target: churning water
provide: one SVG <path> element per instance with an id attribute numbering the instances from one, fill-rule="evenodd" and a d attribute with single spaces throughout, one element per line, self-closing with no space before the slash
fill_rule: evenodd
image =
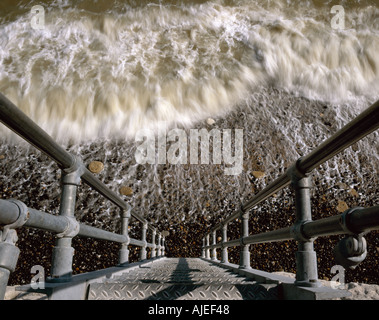
<path id="1" fill-rule="evenodd" d="M 357 5 L 362 1 L 345 1 L 345 30 L 332 29 L 331 24 L 333 17 L 330 5 L 321 6 L 319 1 L 129 1 L 23 1 L 15 8 L 8 5 L 16 1 L 3 1 L 0 34 L 0 91 L 8 97 L 57 139 L 64 142 L 68 139 L 83 140 L 114 137 L 131 138 L 140 127 L 151 126 L 160 121 L 189 124 L 196 120 L 228 110 L 247 98 L 261 86 L 280 88 L 305 97 L 332 102 L 349 102 L 363 99 L 363 106 L 378 97 L 379 73 L 379 8 L 375 5 Z M 45 20 L 44 28 L 35 30 L 30 26 L 34 14 L 30 9 L 36 4 L 44 4 Z"/>
<path id="2" fill-rule="evenodd" d="M 1 0 L 0 8 L 0 91 L 12 101 L 59 142 L 82 154 L 86 160 L 102 160 L 108 170 L 101 176 L 115 191 L 121 183 L 130 185 L 135 192 L 131 202 L 139 212 L 157 217 L 167 216 L 193 217 L 195 213 L 225 214 L 225 208 L 232 210 L 235 199 L 247 199 L 252 195 L 251 183 L 262 186 L 279 174 L 294 160 L 312 149 L 379 98 L 379 6 L 377 1 L 310 1 L 291 0 L 135 1 L 58 1 L 19 1 Z M 134 162 L 134 135 L 140 128 L 153 128 L 162 122 L 185 127 L 211 128 L 204 121 L 209 117 L 214 118 L 218 128 L 244 129 L 244 172 L 236 177 L 226 177 L 216 165 L 183 166 L 139 165 Z M 359 148 L 345 152 L 344 157 L 327 163 L 323 175 L 334 183 L 343 181 L 347 189 L 355 188 L 373 202 L 377 197 L 367 186 L 377 186 L 379 153 L 376 133 L 359 143 Z M 16 186 L 29 185 L 34 178 L 18 177 L 22 165 L 20 150 L 12 149 L 14 135 L 1 125 L 4 159 L 3 184 L 13 188 L 17 196 Z M 43 28 L 33 29 L 30 24 L 36 14 L 30 11 L 34 5 L 43 5 L 45 17 Z M 344 29 L 332 27 L 332 22 L 336 15 L 330 10 L 335 3 L 344 7 Z M 35 175 L 46 175 L 47 186 L 55 180 L 48 168 L 38 170 L 38 163 L 33 166 Z M 267 180 L 254 180 L 252 170 L 265 171 Z M 39 207 L 49 208 L 48 202 L 34 195 Z M 99 211 L 109 212 L 106 206 L 98 202 Z M 96 201 L 89 196 L 86 201 L 93 205 Z"/>

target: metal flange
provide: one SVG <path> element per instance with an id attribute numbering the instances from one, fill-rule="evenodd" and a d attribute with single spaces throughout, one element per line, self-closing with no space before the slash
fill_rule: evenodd
<path id="1" fill-rule="evenodd" d="M 363 262 L 367 255 L 367 243 L 365 239 L 362 235 L 349 235 L 344 238 L 338 242 L 334 249 L 334 253 L 337 263 L 341 265 L 345 268 L 354 269 L 362 262 Z"/>

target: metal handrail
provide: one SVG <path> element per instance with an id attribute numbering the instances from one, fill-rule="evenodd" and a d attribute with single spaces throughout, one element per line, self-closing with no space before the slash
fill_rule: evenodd
<path id="1" fill-rule="evenodd" d="M 228 263 L 227 247 L 241 246 L 240 261 L 240 269 L 250 268 L 250 259 L 248 245 L 258 243 L 291 240 L 298 240 L 299 250 L 297 257 L 297 285 L 306 286 L 320 286 L 317 277 L 317 262 L 313 248 L 314 237 L 341 234 L 347 234 L 350 241 L 358 241 L 359 251 L 352 252 L 345 248 L 347 241 L 342 242 L 336 250 L 340 264 L 349 267 L 353 267 L 362 262 L 366 255 L 365 240 L 362 240 L 362 233 L 379 229 L 379 205 L 371 208 L 355 208 L 347 210 L 341 215 L 313 221 L 311 215 L 310 195 L 309 190 L 311 186 L 309 175 L 314 169 L 353 144 L 379 128 L 379 101 L 377 101 L 328 139 L 307 155 L 299 159 L 279 177 L 241 206 L 233 213 L 224 219 L 218 224 L 203 238 L 202 257 L 208 259 L 217 260 L 216 249 L 222 248 L 221 262 Z M 296 209 L 296 221 L 292 226 L 280 229 L 252 235 L 248 234 L 248 223 L 249 211 L 268 198 L 290 184 L 295 189 Z M 241 223 L 241 238 L 227 241 L 227 225 L 235 219 L 239 219 Z M 216 235 L 217 230 L 222 230 L 222 241 L 217 244 Z M 212 233 L 214 243 L 210 243 L 209 238 Z M 349 256 L 345 253 L 349 251 Z"/>
<path id="2" fill-rule="evenodd" d="M 164 256 L 165 250 L 165 238 L 159 232 L 157 244 L 156 239 L 157 230 L 144 218 L 133 210 L 131 206 L 110 189 L 87 169 L 79 158 L 69 153 L 9 100 L 0 93 L 0 121 L 5 125 L 56 162 L 62 171 L 62 188 L 60 210 L 58 217 L 53 215 L 27 207 L 23 202 L 16 200 L 6 200 L 0 199 L 0 237 L 0 300 L 4 298 L 10 272 L 15 270 L 19 254 L 19 250 L 15 245 L 17 241 L 16 228 L 24 226 L 55 232 L 57 238 L 53 253 L 51 282 L 70 282 L 72 274 L 72 262 L 74 252 L 71 241 L 76 235 L 121 243 L 121 248 L 119 252 L 119 265 L 124 265 L 129 262 L 129 253 L 128 246 L 133 245 L 141 247 L 140 260 L 147 260 L 146 248 L 151 248 L 151 259 Z M 81 180 L 121 209 L 121 235 L 84 224 L 77 221 L 74 214 L 77 188 L 80 184 Z M 128 236 L 129 217 L 133 217 L 142 223 L 142 240 L 135 239 Z M 146 233 L 148 229 L 152 231 L 151 243 L 146 242 Z"/>
<path id="3" fill-rule="evenodd" d="M 375 206 L 368 208 L 357 208 L 354 210 L 348 209 L 346 213 L 317 220 L 308 222 L 303 225 L 302 232 L 304 237 L 310 239 L 316 237 L 346 234 L 347 232 L 341 223 L 341 220 L 344 215 L 349 214 L 350 218 L 350 223 L 348 228 L 355 231 L 351 234 L 358 234 L 379 229 L 379 206 Z M 292 227 L 287 227 L 248 236 L 237 239 L 204 246 L 203 249 L 213 249 L 243 245 L 254 244 L 292 240 L 296 240 L 296 235 Z"/>
<path id="4" fill-rule="evenodd" d="M 308 174 L 317 167 L 356 142 L 379 128 L 379 101 L 377 101 L 353 120 L 324 142 L 309 154 L 299 159 L 296 163 L 297 170 L 304 174 Z M 251 209 L 290 184 L 291 180 L 288 169 L 287 171 L 254 196 L 252 199 L 243 204 L 239 210 L 229 216 L 221 223 L 211 230 L 218 230 L 222 225 L 230 222 L 239 217 L 241 212 L 245 212 Z"/>
<path id="5" fill-rule="evenodd" d="M 69 222 L 65 217 L 54 215 L 31 208 L 25 206 L 28 216 L 22 226 L 53 232 L 59 234 L 64 232 L 70 227 Z M 83 223 L 79 223 L 79 229 L 77 235 L 79 236 L 121 243 L 129 242 L 130 244 L 142 246 L 145 244 L 137 239 L 130 238 L 123 234 L 119 234 L 101 229 L 96 227 L 90 226 Z M 20 218 L 20 205 L 18 205 L 13 201 L 0 199 L 0 225 L 9 225 L 14 223 Z M 147 246 L 151 246 L 155 244 L 147 242 Z M 16 202 L 20 204 L 20 201 Z"/>
<path id="6" fill-rule="evenodd" d="M 53 160 L 63 169 L 69 169 L 76 165 L 76 157 L 69 153 L 62 147 L 49 135 L 34 122 L 8 99 L 0 93 L 0 121 L 10 129 L 41 151 Z M 120 208 L 124 210 L 130 209 L 130 206 L 121 198 L 96 177 L 86 168 L 84 167 L 84 171 L 81 177 L 87 184 Z M 131 215 L 143 223 L 148 222 L 140 215 L 133 210 L 132 209 Z"/>

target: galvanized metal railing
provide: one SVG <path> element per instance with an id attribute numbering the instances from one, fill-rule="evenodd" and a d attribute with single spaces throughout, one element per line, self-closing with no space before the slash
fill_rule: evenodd
<path id="1" fill-rule="evenodd" d="M 69 282 L 72 277 L 72 266 L 74 251 L 72 247 L 72 238 L 76 236 L 88 237 L 121 243 L 121 248 L 119 252 L 119 265 L 126 265 L 129 261 L 129 253 L 128 246 L 133 245 L 141 247 L 139 259 L 144 261 L 147 257 L 147 248 L 151 249 L 150 259 L 164 256 L 165 252 L 164 243 L 165 239 L 160 232 L 156 243 L 157 230 L 144 218 L 133 210 L 131 206 L 110 189 L 87 169 L 79 158 L 71 154 L 59 145 L 43 130 L 3 95 L 0 92 L 0 121 L 24 139 L 44 153 L 57 163 L 62 171 L 62 189 L 59 215 L 57 216 L 29 208 L 19 200 L 6 200 L 0 199 L 0 246 L 0 299 L 4 298 L 6 288 L 10 273 L 15 270 L 20 250 L 16 246 L 17 234 L 15 229 L 23 226 L 45 230 L 56 233 L 56 243 L 53 250 L 50 282 Z M 75 215 L 76 191 L 82 180 L 88 185 L 116 205 L 121 211 L 121 234 L 114 233 L 80 223 L 76 220 Z M 142 223 L 142 240 L 134 239 L 128 236 L 128 227 L 131 216 Z M 152 232 L 151 243 L 146 242 L 146 238 L 148 229 Z"/>
<path id="2" fill-rule="evenodd" d="M 207 234 L 203 240 L 202 258 L 217 261 L 217 249 L 221 249 L 221 263 L 228 264 L 228 247 L 240 246 L 240 256 L 239 269 L 251 269 L 249 245 L 258 243 L 294 240 L 298 241 L 298 250 L 296 254 L 296 278 L 295 285 L 307 287 L 319 287 L 316 253 L 313 244 L 316 237 L 343 234 L 348 235 L 339 242 L 335 249 L 336 258 L 338 263 L 345 267 L 353 268 L 365 259 L 367 253 L 365 240 L 363 234 L 370 231 L 379 229 L 379 206 L 368 208 L 352 208 L 339 215 L 312 221 L 310 194 L 311 182 L 310 173 L 320 165 L 358 141 L 379 128 L 379 100 L 371 106 L 309 154 L 300 158 L 282 175 L 246 202 L 234 213 L 227 217 Z M 296 220 L 292 226 L 259 234 L 249 235 L 248 223 L 249 211 L 271 196 L 291 184 L 295 192 Z M 236 219 L 240 219 L 240 238 L 228 241 L 227 234 L 227 225 Z M 218 230 L 222 230 L 222 240 L 217 242 L 216 234 Z M 212 233 L 212 245 L 209 238 Z"/>

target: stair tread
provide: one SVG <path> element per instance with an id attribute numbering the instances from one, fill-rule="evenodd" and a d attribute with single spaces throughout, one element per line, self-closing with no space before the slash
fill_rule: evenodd
<path id="1" fill-rule="evenodd" d="M 158 261 L 142 267 L 128 271 L 116 277 L 112 278 L 100 283 L 91 283 L 88 293 L 89 300 L 179 300 L 257 300 L 267 300 L 278 299 L 278 289 L 276 285 L 270 284 L 260 284 L 247 278 L 234 273 L 229 270 L 222 268 L 203 260 L 196 258 L 172 258 Z"/>
<path id="2" fill-rule="evenodd" d="M 154 279 L 149 278 L 145 279 L 121 279 L 109 280 L 104 283 L 191 283 L 205 283 L 203 284 L 209 283 L 213 283 L 218 284 L 218 283 L 241 284 L 250 284 L 255 283 L 255 282 L 243 279 L 238 280 L 230 279 L 223 279 L 213 278 L 209 279 L 205 278 L 185 279 L 167 279 L 161 278 L 163 279 L 156 278 Z"/>
<path id="3" fill-rule="evenodd" d="M 90 287 L 88 298 L 90 300 L 145 300 L 209 300 L 272 300 L 278 297 L 277 287 L 259 284 L 213 284 L 215 283 L 207 284 L 159 283 L 92 283 Z"/>

